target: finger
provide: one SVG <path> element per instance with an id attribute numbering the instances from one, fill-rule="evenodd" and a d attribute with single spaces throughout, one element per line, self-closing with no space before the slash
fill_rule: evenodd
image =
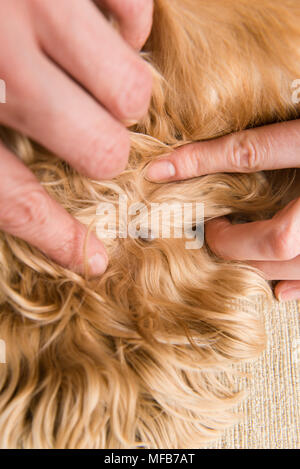
<path id="1" fill-rule="evenodd" d="M 59 16 L 54 2 L 37 2 L 38 8 L 36 20 L 37 34 L 43 48 L 49 56 L 82 85 L 117 118 L 126 122 L 137 121 L 146 114 L 150 101 L 152 85 L 152 79 L 149 67 L 125 42 L 111 26 L 91 1 L 79 1 L 59 0 Z"/>
<path id="2" fill-rule="evenodd" d="M 140 50 L 146 41 L 151 31 L 153 14 L 153 0 L 96 0 L 96 3 L 105 8 L 114 15 L 118 21 L 120 33 L 127 42 L 136 50 Z"/>
<path id="3" fill-rule="evenodd" d="M 31 172 L 12 154 L 0 143 L 0 172 L 3 176 L 0 187 L 0 229 L 20 238 L 39 249 L 60 265 L 67 267 L 80 273 L 84 273 L 84 247 L 86 235 L 86 229 L 69 214 L 47 194 Z M 88 239 L 86 248 L 89 270 L 92 275 L 101 275 L 106 269 L 108 260 L 103 244 L 92 234 Z"/>
<path id="4" fill-rule="evenodd" d="M 43 145 L 69 163 L 80 172 L 94 179 L 112 178 L 125 169 L 128 159 L 130 144 L 128 131 L 102 108 L 86 93 L 64 73 L 45 57 L 39 53 L 31 50 L 30 57 L 31 65 L 24 58 L 14 65 L 22 67 L 23 74 L 8 75 L 7 82 L 7 102 L 5 106 L 0 107 L 0 121 L 5 124 L 22 132 Z"/>
<path id="5" fill-rule="evenodd" d="M 287 282 L 288 281 L 279 282 L 276 286 L 274 291 L 275 295 L 280 301 L 284 301 L 300 299 L 300 281 L 294 280 L 295 281 L 291 281 Z"/>
<path id="6" fill-rule="evenodd" d="M 289 261 L 281 262 L 275 262 L 253 261 L 249 263 L 252 267 L 257 268 L 262 274 L 267 281 L 283 279 L 276 284 L 274 291 L 276 298 L 281 301 L 300 299 L 300 255 L 295 258 Z"/>
<path id="7" fill-rule="evenodd" d="M 248 223 L 232 225 L 225 217 L 215 219 L 210 221 L 205 225 L 206 235 L 206 240 L 211 250 L 224 259 L 241 260 L 274 261 L 287 261 L 293 259 L 300 254 L 300 199 L 296 199 L 291 202 L 282 210 L 277 213 L 272 219 Z"/>
<path id="8" fill-rule="evenodd" d="M 248 264 L 260 270 L 266 280 L 300 280 L 300 256 L 298 256 L 293 259 L 286 261 L 250 261 Z"/>
<path id="9" fill-rule="evenodd" d="M 244 173 L 276 169 L 300 167 L 300 120 L 290 121 L 291 122 L 280 123 L 243 131 L 213 140 L 189 144 L 181 147 L 168 156 L 155 161 L 149 165 L 146 176 L 149 180 L 158 182 L 180 180 L 218 172 L 237 172 Z"/>

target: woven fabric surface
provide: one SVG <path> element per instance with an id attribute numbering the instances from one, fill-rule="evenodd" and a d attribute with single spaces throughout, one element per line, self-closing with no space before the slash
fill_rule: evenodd
<path id="1" fill-rule="evenodd" d="M 257 308 L 264 315 L 268 342 L 266 350 L 256 361 L 242 365 L 241 370 L 251 374 L 251 378 L 243 378 L 241 389 L 247 389 L 247 397 L 239 408 L 243 414 L 241 422 L 227 430 L 220 439 L 207 444 L 204 448 L 211 449 L 300 449 L 300 326 L 299 322 L 300 314 L 300 302 L 277 303 L 275 300 L 271 306 L 258 299 Z"/>

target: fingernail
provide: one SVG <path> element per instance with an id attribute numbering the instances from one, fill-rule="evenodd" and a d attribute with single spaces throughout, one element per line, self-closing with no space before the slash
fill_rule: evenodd
<path id="1" fill-rule="evenodd" d="M 292 288 L 290 289 L 284 290 L 279 293 L 278 296 L 279 301 L 286 301 L 300 299 L 300 290 L 298 289 Z"/>
<path id="2" fill-rule="evenodd" d="M 170 161 L 164 160 L 160 160 L 150 164 L 146 173 L 146 178 L 152 181 L 164 181 L 169 179 L 175 176 L 176 172 L 175 167 Z"/>
<path id="3" fill-rule="evenodd" d="M 97 253 L 90 258 L 88 262 L 90 270 L 90 273 L 95 276 L 103 274 L 106 271 L 108 262 L 107 258 L 104 255 Z"/>

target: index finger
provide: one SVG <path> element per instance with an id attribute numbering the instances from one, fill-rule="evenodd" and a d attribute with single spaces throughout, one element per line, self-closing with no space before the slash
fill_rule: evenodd
<path id="1" fill-rule="evenodd" d="M 295 120 L 242 131 L 212 140 L 194 143 L 183 146 L 176 150 L 168 156 L 157 160 L 149 165 L 146 176 L 150 181 L 157 182 L 183 180 L 208 174 L 222 172 L 230 172 L 247 173 L 268 170 L 300 167 L 300 120 Z"/>

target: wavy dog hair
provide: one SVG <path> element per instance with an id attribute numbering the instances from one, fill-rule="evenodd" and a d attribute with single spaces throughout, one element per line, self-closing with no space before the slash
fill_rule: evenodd
<path id="1" fill-rule="evenodd" d="M 231 262 L 219 259 L 211 253 L 206 245 L 197 250 L 185 249 L 186 239 L 143 238 L 103 239 L 110 256 L 109 268 L 101 278 L 93 279 L 78 275 L 54 263 L 32 246 L 3 232 L 0 239 L 0 305 L 0 336 L 6 343 L 6 363 L 0 365 L 0 447 L 8 448 L 183 448 L 200 446 L 237 420 L 236 404 L 242 399 L 235 380 L 239 362 L 257 357 L 265 347 L 264 322 L 255 309 L 256 295 L 271 295 L 270 287 L 257 270 L 242 262 Z M 95 181 L 79 175 L 66 164 L 23 136 L 6 128 L 1 131 L 2 138 L 36 175 L 50 195 L 91 230 L 96 230 L 98 204 L 103 202 L 117 205 L 119 194 L 126 196 L 129 203 L 205 203 L 205 220 L 224 215 L 230 216 L 233 222 L 256 220 L 272 216 L 280 207 L 290 180 L 288 172 L 207 175 L 187 181 L 155 185 L 144 178 L 145 168 L 150 161 L 187 142 L 205 140 L 264 124 L 297 118 L 300 107 L 293 103 L 291 83 L 300 76 L 300 5 L 298 0 L 156 0 L 152 32 L 142 52 L 153 72 L 154 84 L 152 103 L 147 116 L 131 129 L 132 144 L 129 165 L 120 176 L 111 181 Z"/>

